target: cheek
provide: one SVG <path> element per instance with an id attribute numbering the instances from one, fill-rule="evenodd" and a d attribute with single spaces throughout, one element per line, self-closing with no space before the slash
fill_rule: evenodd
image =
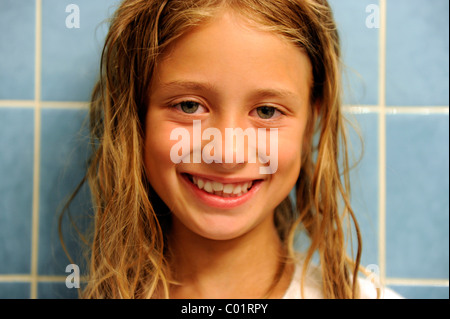
<path id="1" fill-rule="evenodd" d="M 279 140 L 279 162 L 283 165 L 285 169 L 300 169 L 301 159 L 303 146 L 304 132 L 306 123 L 303 121 L 297 121 L 287 130 L 281 132 Z"/>
<path id="2" fill-rule="evenodd" d="M 173 128 L 161 126 L 156 123 L 149 122 L 145 134 L 144 163 L 146 171 L 147 177 L 150 182 L 155 189 L 159 187 L 156 185 L 165 184 L 167 177 L 169 170 L 175 165 L 171 162 L 170 155 L 170 151 L 174 142 L 170 140 L 170 133 Z"/>
<path id="3" fill-rule="evenodd" d="M 300 171 L 301 162 L 302 148 L 301 139 L 284 139 L 279 142 L 279 154 L 278 158 L 279 162 L 279 172 L 290 176 L 296 180 L 298 175 Z"/>
<path id="4" fill-rule="evenodd" d="M 275 174 L 273 181 L 275 182 L 274 185 L 280 195 L 279 201 L 283 200 L 295 186 L 300 172 L 302 155 L 303 129 L 294 129 L 292 126 L 291 129 L 284 132 L 281 132 L 279 140 L 278 170 Z"/>

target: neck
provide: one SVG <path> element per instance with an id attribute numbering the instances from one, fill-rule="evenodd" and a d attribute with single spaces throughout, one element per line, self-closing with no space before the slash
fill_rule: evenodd
<path id="1" fill-rule="evenodd" d="M 246 234 L 230 240 L 213 240 L 202 237 L 185 228 L 181 223 L 174 218 L 169 245 L 172 253 L 171 264 L 174 280 L 181 285 L 173 285 L 170 292 L 172 298 L 225 298 L 229 299 L 242 298 L 281 298 L 290 283 L 292 271 L 291 267 L 280 268 L 283 254 L 282 245 L 272 220 L 265 222 Z"/>

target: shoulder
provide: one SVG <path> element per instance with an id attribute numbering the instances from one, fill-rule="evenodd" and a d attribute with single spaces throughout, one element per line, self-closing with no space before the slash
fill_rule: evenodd
<path id="1" fill-rule="evenodd" d="M 282 299 L 323 299 L 322 283 L 321 278 L 321 272 L 319 266 L 311 265 L 308 269 L 305 278 L 302 278 L 302 267 L 300 264 L 296 264 L 294 273 L 292 277 L 291 283 Z M 366 278 L 358 278 L 358 282 L 360 291 L 360 299 L 377 299 L 377 289 L 376 285 Z M 387 287 L 382 287 L 380 293 L 380 299 L 402 299 L 403 297 Z M 302 295 L 301 286 L 303 280 L 304 282 L 304 295 Z"/>
<path id="2" fill-rule="evenodd" d="M 377 299 L 377 286 L 369 280 L 365 278 L 358 278 L 358 282 L 360 290 L 360 299 Z M 403 299 L 403 297 L 391 289 L 382 286 L 378 289 L 380 289 L 380 299 Z"/>
<path id="3" fill-rule="evenodd" d="M 320 270 L 317 266 L 313 265 L 309 266 L 307 270 L 305 278 L 302 278 L 302 267 L 301 263 L 296 263 L 294 273 L 292 277 L 290 285 L 282 299 L 323 299 L 322 284 Z M 302 295 L 301 286 L 303 280 L 304 282 L 304 295 Z"/>

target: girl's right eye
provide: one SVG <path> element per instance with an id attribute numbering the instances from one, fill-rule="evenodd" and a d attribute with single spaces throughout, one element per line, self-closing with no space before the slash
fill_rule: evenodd
<path id="1" fill-rule="evenodd" d="M 205 109 L 200 103 L 193 101 L 182 101 L 182 102 L 175 104 L 172 106 L 186 114 L 195 114 L 202 113 L 206 110 Z"/>

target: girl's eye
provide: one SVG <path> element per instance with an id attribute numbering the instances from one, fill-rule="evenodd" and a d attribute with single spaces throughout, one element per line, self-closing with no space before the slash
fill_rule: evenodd
<path id="1" fill-rule="evenodd" d="M 278 116 L 282 113 L 275 108 L 275 107 L 266 106 L 262 106 L 255 109 L 258 116 L 262 119 L 270 119 L 278 117 Z"/>
<path id="2" fill-rule="evenodd" d="M 185 113 L 190 114 L 199 113 L 196 111 L 203 109 L 203 108 L 200 103 L 198 103 L 194 101 L 185 101 L 178 103 L 173 107 L 175 107 L 179 110 Z"/>

